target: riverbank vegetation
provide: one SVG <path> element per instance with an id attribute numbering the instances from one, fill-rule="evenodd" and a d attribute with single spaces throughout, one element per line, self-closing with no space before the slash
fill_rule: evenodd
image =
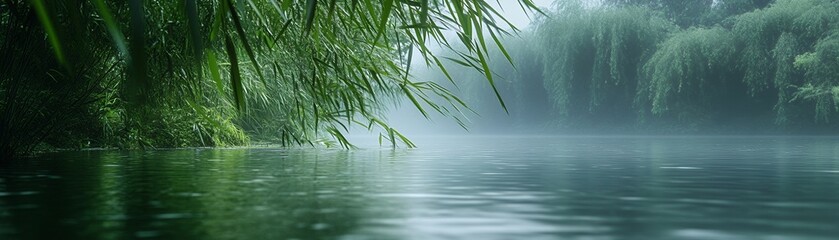
<path id="1" fill-rule="evenodd" d="M 678 1 L 639 0 L 635 1 L 604 1 L 594 4 L 590 1 L 559 1 L 548 15 L 525 32 L 520 39 L 505 39 L 508 52 L 521 54 L 513 70 L 500 72 L 499 89 L 511 107 L 511 118 L 493 114 L 491 103 L 484 103 L 485 92 L 463 88 L 463 97 L 480 112 L 489 111 L 490 115 L 481 117 L 485 130 L 526 129 L 567 133 L 641 133 L 782 134 L 789 133 L 828 134 L 837 132 L 839 119 L 839 17 L 839 2 L 822 0 L 796 0 L 760 1 L 754 0 Z M 511 67 L 496 57 L 491 68 Z"/>
<path id="2" fill-rule="evenodd" d="M 726 0 L 678 1 L 646 0 L 558 1 L 544 15 L 528 0 L 520 0 L 522 10 L 532 13 L 538 20 L 520 34 L 494 4 L 479 0 L 410 1 L 236 0 L 196 1 L 9 0 L 0 2 L 0 147 L 6 159 L 41 149 L 99 147 L 131 149 L 202 146 L 239 146 L 254 142 L 351 147 L 344 135 L 353 125 L 379 133 L 379 142 L 412 147 L 413 143 L 389 125 L 384 116 L 388 107 L 402 100 L 426 117 L 438 111 L 464 125 L 469 111 L 481 114 L 473 123 L 476 130 L 554 133 L 647 133 L 690 134 L 786 133 L 829 134 L 839 129 L 839 5 L 830 0 Z M 428 78 L 412 78 L 414 67 L 424 65 L 436 69 Z"/>
<path id="3" fill-rule="evenodd" d="M 351 147 L 344 135 L 352 124 L 380 133 L 380 141 L 414 146 L 409 140 L 387 124 L 382 115 L 389 103 L 405 98 L 423 113 L 434 111 L 455 117 L 466 107 L 458 98 L 436 83 L 415 81 L 409 77 L 411 63 L 442 66 L 442 61 L 429 50 L 428 44 L 449 46 L 455 42 L 469 47 L 457 52 L 493 83 L 486 52 L 498 46 L 498 38 L 517 31 L 491 3 L 475 0 L 416 1 L 230 0 L 202 1 L 191 0 L 175 1 L 140 0 L 118 1 L 88 0 L 47 1 L 41 0 L 8 0 L 0 3 L 0 130 L 0 150 L 6 159 L 42 148 L 112 147 L 132 149 L 138 148 L 242 145 L 252 141 L 269 142 L 286 145 L 323 143 Z M 520 0 L 521 11 L 539 12 L 530 0 Z M 456 32 L 458 39 L 446 39 L 442 31 Z"/>

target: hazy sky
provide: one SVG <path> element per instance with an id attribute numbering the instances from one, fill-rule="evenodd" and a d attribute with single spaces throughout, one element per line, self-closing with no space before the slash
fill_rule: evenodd
<path id="1" fill-rule="evenodd" d="M 499 2 L 506 18 L 512 23 L 521 29 L 525 28 L 531 21 L 525 13 L 521 9 L 517 0 L 499 0 Z M 550 7 L 551 3 L 555 0 L 532 0 L 536 5 L 546 10 Z M 530 16 L 533 17 L 532 13 Z"/>

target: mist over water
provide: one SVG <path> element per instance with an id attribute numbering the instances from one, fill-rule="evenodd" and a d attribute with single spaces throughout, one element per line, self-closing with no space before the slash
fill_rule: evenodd
<path id="1" fill-rule="evenodd" d="M 493 131 L 479 130 L 474 126 L 483 122 L 487 114 L 496 117 L 505 111 L 494 97 L 486 99 L 472 99 L 466 103 L 470 106 L 486 101 L 491 104 L 495 103 L 495 108 L 472 112 L 464 110 L 463 115 L 467 128 L 465 129 L 459 125 L 451 117 L 442 115 L 430 110 L 430 118 L 426 119 L 407 99 L 400 99 L 397 104 L 388 106 L 389 111 L 386 117 L 391 125 L 401 132 L 411 136 L 477 134 L 491 133 Z M 544 17 L 538 13 L 523 11 L 518 2 L 514 1 L 499 1 L 490 3 L 494 6 L 499 6 L 505 18 L 522 32 L 533 31 L 533 21 Z M 446 78 L 442 77 L 436 65 L 426 66 L 418 51 L 414 53 L 411 69 L 412 78 L 416 81 L 430 81 L 438 83 L 446 87 L 458 96 L 464 96 L 459 86 L 454 86 Z M 458 78 L 452 80 L 466 82 L 470 85 L 476 85 L 482 87 L 481 91 L 493 91 L 484 79 L 472 79 Z M 533 3 L 543 9 L 549 10 L 554 0 L 534 0 Z M 370 135 L 369 131 L 356 129 L 352 133 L 353 137 L 366 137 Z M 469 74 L 479 74 L 475 69 L 459 68 L 454 68 L 450 70 Z M 448 54 L 438 45 L 429 46 L 442 55 Z M 446 33 L 453 39 L 457 38 L 455 31 L 447 30 Z M 520 36 L 514 34 L 507 38 L 519 38 Z M 511 116 L 501 116 L 501 118 L 511 119 Z"/>
<path id="2" fill-rule="evenodd" d="M 416 137 L 420 149 L 392 149 L 368 148 L 360 150 L 286 149 L 198 149 L 136 152 L 118 151 L 96 151 L 50 154 L 0 172 L 0 239 L 120 239 L 131 238 L 226 239 L 237 238 L 260 239 L 707 239 L 834 239 L 837 234 L 839 199 L 839 139 L 824 137 L 555 137 L 516 136 L 460 137 Z"/>

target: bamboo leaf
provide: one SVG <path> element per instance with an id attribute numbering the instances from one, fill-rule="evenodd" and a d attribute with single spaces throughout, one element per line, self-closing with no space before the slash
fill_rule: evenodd
<path id="1" fill-rule="evenodd" d="M 430 6 L 428 4 L 428 0 L 420 0 L 420 14 L 419 16 L 421 25 L 428 25 L 429 11 Z"/>
<path id="2" fill-rule="evenodd" d="M 305 28 L 305 32 L 308 33 L 311 31 L 314 21 L 316 13 L 317 7 L 317 0 L 308 0 L 307 7 L 306 21 Z"/>
<path id="3" fill-rule="evenodd" d="M 396 147 L 396 143 L 394 135 L 395 130 L 393 128 L 387 127 L 388 139 L 390 140 L 391 144 L 391 146 L 395 148 Z"/>
<path id="4" fill-rule="evenodd" d="M 61 46 L 61 42 L 53 24 L 51 19 L 50 14 L 47 10 L 43 0 L 31 0 L 36 13 L 46 33 L 55 55 L 59 62 L 63 65 L 69 68 L 64 54 Z"/>
<path id="5" fill-rule="evenodd" d="M 412 24 L 399 26 L 399 29 L 444 29 L 427 23 L 418 23 L 416 24 Z"/>
<path id="6" fill-rule="evenodd" d="M 276 35 L 274 41 L 273 39 L 272 47 L 275 47 L 280 38 L 283 36 L 289 27 L 292 19 L 288 19 L 284 24 L 281 29 L 279 33 Z"/>
<path id="7" fill-rule="evenodd" d="M 496 45 L 514 69 L 517 67 L 512 59 L 512 58 L 508 52 L 494 32 L 495 31 L 489 30 L 490 34 Z"/>
<path id="8" fill-rule="evenodd" d="M 219 93 L 224 93 L 223 81 L 220 74 L 218 64 L 217 58 L 215 53 L 211 51 L 210 50 L 207 54 L 207 61 L 208 67 L 210 71 L 212 79 L 216 82 L 216 87 Z"/>
<path id="9" fill-rule="evenodd" d="M 204 49 L 201 31 L 197 2 L 197 0 L 186 0 L 186 14 L 188 19 L 188 23 L 193 50 L 195 57 L 199 60 L 203 58 L 203 53 Z M 95 0 L 98 2 L 102 2 L 104 0 Z M 109 29 L 111 28 L 109 25 Z"/>
<path id="10" fill-rule="evenodd" d="M 429 119 L 429 116 L 425 109 L 422 107 L 415 97 L 413 93 L 407 88 L 405 84 L 401 84 L 401 88 L 403 92 L 415 106 L 417 110 L 419 110 L 423 116 L 427 119 Z"/>
<path id="11" fill-rule="evenodd" d="M 384 0 L 382 3 L 382 10 L 380 18 L 377 29 L 378 32 L 376 37 L 374 41 L 374 45 L 383 36 L 386 31 L 386 26 L 392 10 L 394 2 L 393 0 Z"/>
<path id="12" fill-rule="evenodd" d="M 454 80 L 443 63 L 440 61 L 438 57 L 434 56 L 431 56 L 438 67 L 442 72 L 448 81 L 454 85 L 455 86 L 457 86 L 456 82 Z"/>
<path id="13" fill-rule="evenodd" d="M 261 67 L 257 61 L 253 50 L 247 38 L 247 36 L 242 26 L 241 21 L 238 14 L 238 10 L 232 5 L 232 0 L 226 0 L 227 3 L 237 32 L 244 47 L 247 55 L 255 69 L 256 73 L 260 80 L 265 86 L 267 83 L 262 72 Z"/>
<path id="14" fill-rule="evenodd" d="M 464 43 L 471 42 L 472 29 L 471 20 L 470 22 L 471 17 L 469 13 L 464 10 L 463 0 L 453 0 L 453 4 L 454 6 L 457 19 L 459 21 L 462 34 L 464 38 Z"/>
<path id="15" fill-rule="evenodd" d="M 120 30 L 110 10 L 104 2 L 104 0 L 94 0 L 94 5 L 95 5 L 100 16 L 103 20 L 110 35 L 119 52 L 125 57 L 130 57 L 127 45 L 126 40 L 123 34 Z"/>
<path id="16" fill-rule="evenodd" d="M 337 128 L 333 127 L 328 127 L 327 130 L 339 143 L 343 148 L 348 149 L 353 149 L 358 148 L 349 142 L 349 141 Z"/>
<path id="17" fill-rule="evenodd" d="M 486 78 L 491 86 L 495 95 L 496 95 L 498 101 L 507 114 L 509 114 L 509 111 L 505 103 L 498 90 L 497 86 L 494 81 L 493 74 L 490 69 L 488 65 L 487 59 L 484 56 L 483 51 L 482 53 L 480 49 L 478 49 L 477 54 L 480 60 L 481 65 L 485 74 Z"/>
<path id="18" fill-rule="evenodd" d="M 230 63 L 230 73 L 231 87 L 233 91 L 234 102 L 237 110 L 242 113 L 246 106 L 246 102 L 244 98 L 244 88 L 241 76 L 238 58 L 234 44 L 232 40 L 228 34 L 224 34 L 225 42 L 225 47 Z"/>
<path id="19" fill-rule="evenodd" d="M 210 41 L 214 41 L 217 37 L 219 32 L 221 31 L 221 27 L 224 23 L 224 21 L 228 12 L 228 4 L 219 4 L 218 9 L 216 9 L 216 13 L 213 22 L 210 35 Z M 221 0 L 224 1 L 228 1 L 226 0 Z"/>

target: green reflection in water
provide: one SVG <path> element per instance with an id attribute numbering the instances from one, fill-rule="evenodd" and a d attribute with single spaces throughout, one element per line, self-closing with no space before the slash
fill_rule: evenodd
<path id="1" fill-rule="evenodd" d="M 204 149 L 136 152 L 98 151 L 51 154 L 0 169 L 0 239 L 115 239 L 138 238 L 195 239 L 301 239 L 326 238 L 394 239 L 463 238 L 496 239 L 524 238 L 528 239 L 585 238 L 612 239 L 676 239 L 729 238 L 830 239 L 838 234 L 839 190 L 839 140 L 831 138 L 597 137 L 560 138 L 519 136 L 513 137 L 431 139 L 422 149 L 400 150 L 381 149 L 359 150 L 289 149 Z"/>

